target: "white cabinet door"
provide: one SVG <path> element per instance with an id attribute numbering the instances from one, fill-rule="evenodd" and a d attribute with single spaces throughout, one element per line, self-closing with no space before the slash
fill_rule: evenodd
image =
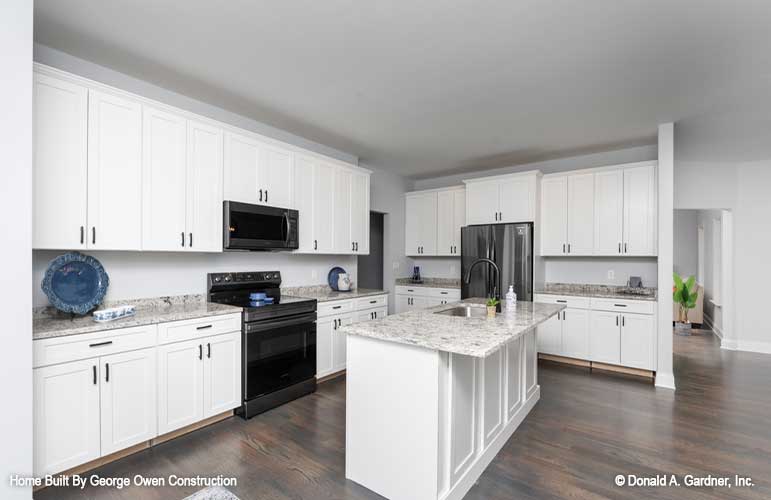
<path id="1" fill-rule="evenodd" d="M 313 252 L 318 253 L 331 253 L 335 252 L 336 210 L 336 166 L 320 162 L 314 166 L 313 207 Z M 346 244 L 344 248 L 349 248 Z"/>
<path id="2" fill-rule="evenodd" d="M 595 173 L 594 206 L 594 255 L 622 255 L 623 225 L 623 170 L 613 170 Z"/>
<path id="3" fill-rule="evenodd" d="M 151 439 L 157 436 L 157 406 L 156 389 L 157 385 L 156 368 L 156 351 L 154 347 L 102 357 L 99 359 L 101 367 L 100 400 L 101 410 L 101 454 L 106 455 Z"/>
<path id="4" fill-rule="evenodd" d="M 469 183 L 466 186 L 466 223 L 470 225 L 479 224 L 493 223 L 497 222 L 498 204 L 499 189 L 497 180 L 492 181 L 484 181 Z"/>
<path id="5" fill-rule="evenodd" d="M 626 169 L 624 175 L 624 255 L 643 256 L 657 255 L 656 218 L 657 209 L 656 204 L 656 170 L 654 166 L 645 166 Z"/>
<path id="6" fill-rule="evenodd" d="M 351 325 L 354 321 L 354 317 L 353 314 L 347 314 L 338 316 L 337 327 L 333 329 L 332 340 L 332 371 L 337 372 L 346 369 L 346 335 L 340 332 L 339 329 L 343 326 Z"/>
<path id="7" fill-rule="evenodd" d="M 315 162 L 313 158 L 299 155 L 295 156 L 294 171 L 294 205 L 299 214 L 299 229 L 298 233 L 299 243 L 297 252 L 302 253 L 310 253 L 314 251 L 314 183 Z"/>
<path id="8" fill-rule="evenodd" d="M 567 246 L 567 225 L 568 221 L 567 204 L 567 176 L 543 178 L 541 185 L 541 217 L 542 221 L 541 234 L 541 254 L 549 256 L 566 254 Z"/>
<path id="9" fill-rule="evenodd" d="M 264 189 L 258 181 L 259 166 L 262 159 L 262 144 L 253 138 L 231 132 L 227 132 L 224 137 L 224 199 L 243 203 L 260 204 L 260 193 Z"/>
<path id="10" fill-rule="evenodd" d="M 263 147 L 264 159 L 259 164 L 257 177 L 260 189 L 264 190 L 262 203 L 266 205 L 286 208 L 294 206 L 293 201 L 293 151 L 270 144 Z"/>
<path id="11" fill-rule="evenodd" d="M 141 182 L 142 161 L 141 106 L 138 102 L 96 91 L 89 91 L 88 138 L 88 221 L 89 228 L 88 248 L 108 250 L 139 250 L 141 246 L 142 187 Z"/>
<path id="12" fill-rule="evenodd" d="M 444 256 L 452 255 L 452 246 L 454 242 L 453 225 L 454 227 L 454 196 L 452 191 L 441 191 L 437 193 L 437 221 L 436 226 L 437 236 L 436 255 Z"/>
<path id="13" fill-rule="evenodd" d="M 420 255 L 436 255 L 437 241 L 437 193 L 428 193 L 419 197 L 418 219 L 419 221 L 419 237 Z"/>
<path id="14" fill-rule="evenodd" d="M 100 457 L 99 367 L 97 359 L 74 362 L 34 369 L 33 373 L 34 451 L 34 475 L 38 477 L 59 472 Z"/>
<path id="15" fill-rule="evenodd" d="M 420 240 L 420 219 L 421 201 L 419 197 L 413 196 L 407 196 L 405 200 L 405 254 L 409 256 L 419 254 Z"/>
<path id="16" fill-rule="evenodd" d="M 461 230 L 466 224 L 466 194 L 465 190 L 459 190 L 454 192 L 454 198 L 453 209 L 454 213 L 453 224 L 453 237 L 452 242 L 453 250 L 452 255 L 461 256 Z"/>
<path id="17" fill-rule="evenodd" d="M 345 169 L 339 168 L 335 168 L 334 203 L 334 253 L 353 254 L 355 246 L 351 236 L 351 172 Z"/>
<path id="18" fill-rule="evenodd" d="M 395 313 L 397 314 L 402 313 L 407 311 L 411 309 L 410 301 L 411 297 L 404 295 L 396 295 L 395 298 L 396 303 L 395 304 Z"/>
<path id="19" fill-rule="evenodd" d="M 651 315 L 629 314 L 623 314 L 622 321 L 620 344 L 620 363 L 625 366 L 642 369 L 651 370 L 655 369 L 654 359 L 655 339 L 655 316 Z"/>
<path id="20" fill-rule="evenodd" d="M 185 249 L 186 237 L 186 147 L 187 121 L 183 117 L 145 106 L 143 112 L 142 175 L 142 250 L 177 251 Z"/>
<path id="21" fill-rule="evenodd" d="M 590 313 L 591 318 L 590 347 L 589 360 L 604 363 L 616 364 L 620 364 L 620 314 L 614 312 L 596 311 Z"/>
<path id="22" fill-rule="evenodd" d="M 361 255 L 369 254 L 369 175 L 361 172 L 351 172 L 351 210 L 350 214 L 351 226 L 351 239 L 354 244 L 354 249 L 353 253 Z"/>
<path id="23" fill-rule="evenodd" d="M 506 354 L 506 369 L 507 373 L 506 378 L 506 406 L 507 412 L 506 418 L 508 422 L 517 412 L 521 406 L 523 401 L 522 394 L 522 353 L 521 349 L 522 343 L 521 338 L 506 343 L 507 356 Z"/>
<path id="24" fill-rule="evenodd" d="M 473 463 L 477 448 L 477 438 L 476 411 L 478 399 L 477 366 L 476 358 L 469 356 L 450 354 L 450 369 L 451 373 L 449 379 L 450 389 L 450 482 L 451 486 L 456 484 Z"/>
<path id="25" fill-rule="evenodd" d="M 241 405 L 241 334 L 239 332 L 215 336 L 203 339 L 204 344 L 203 385 L 203 418 L 213 416 L 230 410 Z"/>
<path id="26" fill-rule="evenodd" d="M 527 177 L 516 177 L 499 181 L 499 210 L 498 222 L 508 223 L 533 221 L 535 215 L 533 209 L 535 201 L 534 177 L 525 176 Z"/>
<path id="27" fill-rule="evenodd" d="M 594 173 L 568 176 L 568 222 L 567 249 L 569 255 L 592 255 L 594 243 Z"/>
<path id="28" fill-rule="evenodd" d="M 504 372 L 505 348 L 502 348 L 482 359 L 483 373 L 483 385 L 484 391 L 482 395 L 483 401 L 482 430 L 482 449 L 485 450 L 501 431 L 504 424 L 505 407 L 504 394 Z"/>
<path id="29" fill-rule="evenodd" d="M 33 118 L 33 248 L 46 249 L 77 249 L 86 247 L 87 203 L 88 172 L 87 167 L 87 139 L 88 93 L 86 88 L 36 73 L 34 77 Z"/>
<path id="30" fill-rule="evenodd" d="M 590 347 L 589 344 L 590 314 L 588 310 L 570 308 L 563 311 L 562 332 L 562 355 L 568 357 L 580 359 L 588 359 Z"/>
<path id="31" fill-rule="evenodd" d="M 158 433 L 163 434 L 200 421 L 203 417 L 203 345 L 201 339 L 159 346 L 157 350 L 158 354 Z"/>
<path id="32" fill-rule="evenodd" d="M 326 317 L 317 319 L 316 352 L 317 378 L 323 377 L 333 372 L 332 367 L 333 332 L 336 328 L 337 322 L 337 317 Z"/>
<path id="33" fill-rule="evenodd" d="M 193 251 L 222 252 L 222 231 L 223 217 L 222 213 L 223 191 L 223 135 L 222 130 L 203 123 L 189 121 L 188 126 L 187 171 L 187 248 Z"/>
<path id="34" fill-rule="evenodd" d="M 537 334 L 538 352 L 547 354 L 558 355 L 562 355 L 562 322 L 561 318 L 562 312 L 537 326 Z"/>

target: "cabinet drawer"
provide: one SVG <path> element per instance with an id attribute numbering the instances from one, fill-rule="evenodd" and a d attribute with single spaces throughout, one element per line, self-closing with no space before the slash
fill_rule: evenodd
<path id="1" fill-rule="evenodd" d="M 322 302 L 317 304 L 317 317 L 320 318 L 332 315 L 336 315 L 353 312 L 354 306 L 354 300 L 336 300 L 338 301 Z"/>
<path id="2" fill-rule="evenodd" d="M 413 286 L 400 286 L 395 286 L 395 294 L 416 296 L 421 295 L 426 295 L 427 288 L 423 287 Z"/>
<path id="3" fill-rule="evenodd" d="M 158 340 L 159 344 L 164 344 L 187 340 L 195 339 L 201 337 L 241 331 L 241 313 L 232 314 L 172 322 L 162 323 L 158 325 Z"/>
<path id="4" fill-rule="evenodd" d="M 591 303 L 591 307 L 593 310 L 626 313 L 648 314 L 650 315 L 655 313 L 655 302 L 651 301 L 639 301 L 619 299 L 592 299 Z"/>
<path id="5" fill-rule="evenodd" d="M 381 295 L 379 296 L 373 296 L 361 298 L 356 300 L 356 310 L 360 311 L 372 308 L 387 306 L 388 300 L 387 302 L 388 295 Z"/>
<path id="6" fill-rule="evenodd" d="M 591 299 L 587 297 L 569 296 L 546 294 L 535 294 L 534 299 L 535 302 L 558 304 L 565 304 L 568 308 L 583 309 L 589 309 L 591 306 Z"/>
<path id="7" fill-rule="evenodd" d="M 425 295 L 431 297 L 441 298 L 451 300 L 460 300 L 461 294 L 460 289 L 430 288 L 425 288 Z"/>
<path id="8" fill-rule="evenodd" d="M 156 325 L 142 326 L 110 330 L 108 331 L 37 340 L 33 341 L 33 368 L 96 357 L 149 347 L 156 345 L 157 337 L 157 330 Z"/>

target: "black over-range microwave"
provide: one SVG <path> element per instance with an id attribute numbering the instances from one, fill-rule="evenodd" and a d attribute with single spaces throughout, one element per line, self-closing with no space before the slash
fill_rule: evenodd
<path id="1" fill-rule="evenodd" d="M 297 210 L 265 206 L 229 201 L 224 201 L 223 211 L 224 217 L 223 245 L 225 250 L 284 250 L 297 249 L 299 245 L 298 230 L 299 214 Z"/>

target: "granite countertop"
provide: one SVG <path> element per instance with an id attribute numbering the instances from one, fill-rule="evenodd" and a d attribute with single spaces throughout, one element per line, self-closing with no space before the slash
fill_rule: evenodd
<path id="1" fill-rule="evenodd" d="M 536 294 L 560 295 L 630 300 L 651 301 L 657 300 L 657 288 L 648 288 L 632 289 L 639 293 L 623 293 L 628 288 L 624 286 L 606 285 L 580 284 L 550 283 L 546 283 L 544 289 L 535 291 Z"/>
<path id="2" fill-rule="evenodd" d="M 411 278 L 397 278 L 394 283 L 398 286 L 425 287 L 434 288 L 450 288 L 461 289 L 461 284 L 460 279 L 448 278 L 427 278 L 422 278 L 422 283 L 415 283 L 411 281 Z"/>
<path id="3" fill-rule="evenodd" d="M 241 312 L 242 308 L 233 306 L 206 302 L 205 296 L 199 295 L 176 296 L 151 299 L 129 300 L 104 304 L 104 308 L 112 307 L 121 304 L 134 304 L 136 308 L 136 315 L 108 322 L 99 323 L 94 321 L 91 315 L 77 316 L 53 311 L 49 308 L 35 310 L 33 322 L 33 340 L 36 340 L 103 331 L 175 321 L 221 315 Z"/>
<path id="4" fill-rule="evenodd" d="M 357 335 L 381 340 L 476 357 L 485 357 L 493 353 L 506 343 L 530 331 L 566 307 L 561 304 L 552 304 L 525 302 L 518 302 L 514 313 L 507 313 L 505 309 L 493 318 L 481 317 L 466 318 L 442 315 L 433 313 L 465 303 L 484 308 L 484 299 L 473 299 L 389 316 L 382 319 L 358 323 L 342 327 L 341 332 L 351 335 Z"/>
<path id="5" fill-rule="evenodd" d="M 319 302 L 325 302 L 339 300 L 355 299 L 364 297 L 388 294 L 388 291 L 384 290 L 363 288 L 359 288 L 346 292 L 335 291 L 325 285 L 317 285 L 319 286 L 297 287 L 281 288 L 281 294 L 287 296 L 315 299 Z"/>

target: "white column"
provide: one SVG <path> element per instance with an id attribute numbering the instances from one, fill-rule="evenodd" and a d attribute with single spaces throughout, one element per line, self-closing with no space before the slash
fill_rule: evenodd
<path id="1" fill-rule="evenodd" d="M 31 498 L 31 488 L 10 487 L 9 478 L 10 474 L 32 475 L 32 342 L 31 338 L 32 278 L 31 262 L 32 158 L 32 88 L 33 2 L 29 0 L 3 0 L 0 4 L 0 58 L 3 62 L 3 74 L 0 80 L 0 149 L 3 153 L 3 180 L 0 184 L 0 227 L 4 228 L 0 255 L 6 264 L 3 271 L 3 283 L 13 284 L 0 288 L 0 301 L 3 313 L 3 362 L 0 366 L 0 378 L 3 396 L 7 403 L 0 415 L 0 439 L 4 450 L 0 455 L 0 498 L 7 499 Z"/>
<path id="2" fill-rule="evenodd" d="M 673 330 L 672 326 L 673 308 L 672 293 L 673 277 L 674 206 L 674 123 L 659 124 L 658 131 L 658 315 L 658 342 L 656 386 L 675 390 L 675 383 L 673 371 Z"/>

